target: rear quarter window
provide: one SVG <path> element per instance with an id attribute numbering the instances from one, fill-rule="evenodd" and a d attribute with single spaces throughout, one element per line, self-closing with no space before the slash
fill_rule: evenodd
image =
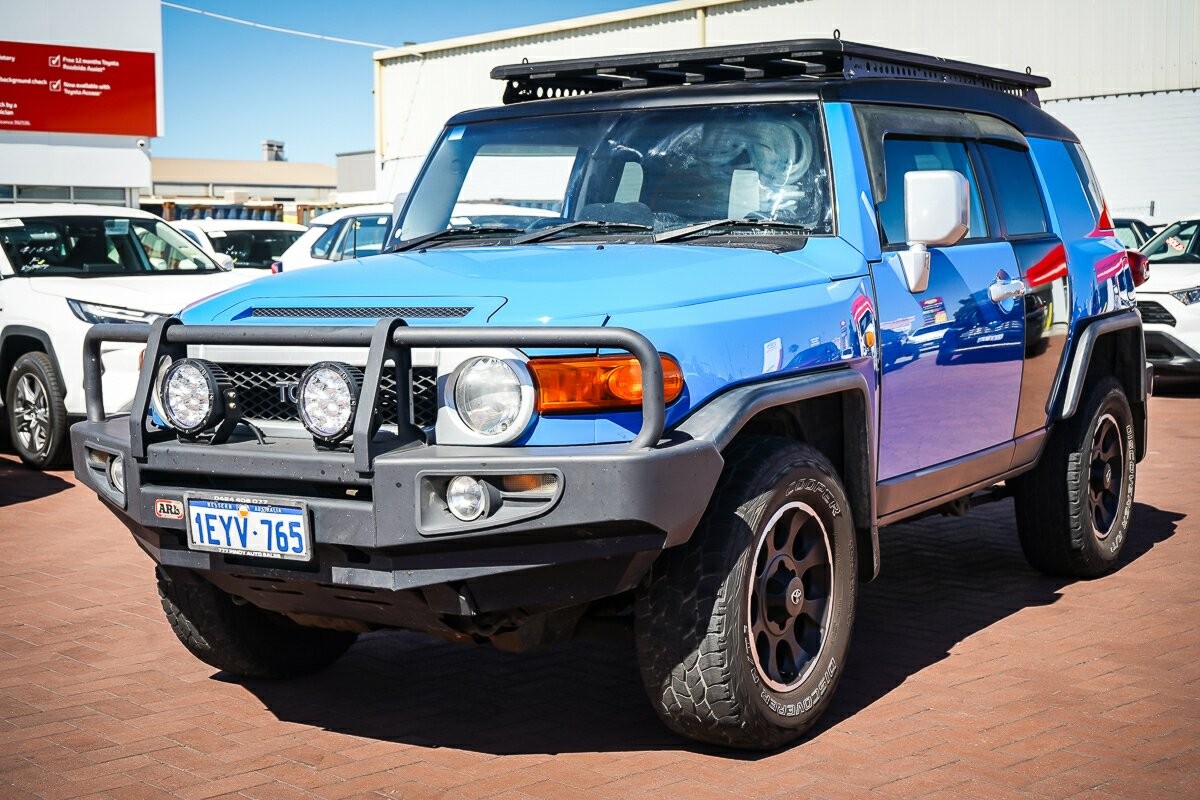
<path id="1" fill-rule="evenodd" d="M 999 211 L 1007 235 L 1041 234 L 1050 231 L 1044 206 L 1028 152 L 1020 148 L 987 142 L 982 144 L 981 148 L 993 186 Z"/>

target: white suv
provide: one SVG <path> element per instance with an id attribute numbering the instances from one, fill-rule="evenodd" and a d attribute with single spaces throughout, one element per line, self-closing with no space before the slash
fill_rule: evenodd
<path id="1" fill-rule="evenodd" d="M 1156 373 L 1200 376 L 1200 216 L 1183 219 L 1168 226 L 1140 249 L 1148 258 L 1150 269 L 1149 279 L 1137 289 L 1137 305 L 1143 320 L 1148 361 L 1154 365 Z"/>
<path id="2" fill-rule="evenodd" d="M 262 275 L 256 270 L 229 271 L 159 217 L 138 210 L 98 206 L 58 204 L 17 204 L 0 206 L 0 387 L 3 391 L 3 419 L 20 458 L 37 469 L 56 463 L 67 451 L 69 418 L 85 414 L 81 354 L 84 335 L 92 324 L 103 322 L 147 322 Z M 127 411 L 133 399 L 143 346 L 109 343 L 103 349 L 105 405 L 108 413 Z"/>
<path id="3" fill-rule="evenodd" d="M 230 257 L 237 268 L 269 269 L 307 230 L 303 225 L 272 221 L 225 219 L 203 219 L 201 220 L 173 221 L 172 225 L 213 255 Z"/>

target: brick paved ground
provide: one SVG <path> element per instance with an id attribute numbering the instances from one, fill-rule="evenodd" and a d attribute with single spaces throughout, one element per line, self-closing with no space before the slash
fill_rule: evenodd
<path id="1" fill-rule="evenodd" d="M 642 696 L 629 643 L 584 643 L 524 657 L 447 645 L 409 634 L 365 636 L 333 669 L 288 683 L 236 682 L 192 659 L 175 640 L 160 614 L 149 562 L 114 518 L 66 473 L 36 475 L 0 457 L 0 797 L 40 797 L 426 798 L 747 797 L 1009 798 L 1200 798 L 1200 500 L 1195 489 L 1200 399 L 1177 395 L 1153 400 L 1151 458 L 1141 466 L 1133 532 L 1118 571 L 1098 581 L 1074 584 L 1039 576 L 1026 567 L 1016 543 L 1008 502 L 987 507 L 966 519 L 932 519 L 886 531 L 883 578 L 864 588 L 851 659 L 831 712 L 811 738 L 782 753 L 757 757 L 696 747 L 663 731 Z"/>

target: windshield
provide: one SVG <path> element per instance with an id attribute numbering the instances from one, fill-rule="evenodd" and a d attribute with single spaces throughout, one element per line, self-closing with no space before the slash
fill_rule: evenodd
<path id="1" fill-rule="evenodd" d="M 1141 249 L 1151 262 L 1167 262 L 1200 263 L 1200 238 L 1197 234 L 1200 229 L 1200 220 L 1183 220 L 1170 225 L 1144 245 Z"/>
<path id="2" fill-rule="evenodd" d="M 303 230 L 273 229 L 253 229 L 251 230 L 209 230 L 207 234 L 215 250 L 232 257 L 237 268 L 269 268 L 274 260 L 278 260 L 288 248 L 303 234 Z"/>
<path id="3" fill-rule="evenodd" d="M 455 125 L 445 132 L 412 194 L 393 240 L 408 240 L 449 228 L 491 227 L 530 231 L 579 220 L 645 225 L 648 232 L 661 233 L 712 220 L 771 220 L 797 226 L 786 233 L 833 234 L 833 218 L 828 162 L 818 104 L 808 103 L 743 105 L 589 113 Z M 782 228 L 737 228 L 736 233 L 787 235 Z M 599 228 L 574 228 L 573 235 L 602 235 Z M 631 236 L 630 229 L 613 229 L 607 235 Z"/>
<path id="4" fill-rule="evenodd" d="M 221 267 L 203 253 L 198 246 L 161 220 L 136 218 L 84 216 L 21 218 L 0 219 L 0 243 L 17 274 L 25 277 L 123 275 L 181 273 L 191 274 L 223 271 Z"/>

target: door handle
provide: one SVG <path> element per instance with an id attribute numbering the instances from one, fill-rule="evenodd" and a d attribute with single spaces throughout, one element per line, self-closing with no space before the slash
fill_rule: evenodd
<path id="1" fill-rule="evenodd" d="M 1008 300 L 1017 299 L 1023 297 L 1026 293 L 1026 287 L 1022 279 L 1003 280 L 998 279 L 989 286 L 988 291 L 989 298 L 994 302 L 998 304 Z"/>

